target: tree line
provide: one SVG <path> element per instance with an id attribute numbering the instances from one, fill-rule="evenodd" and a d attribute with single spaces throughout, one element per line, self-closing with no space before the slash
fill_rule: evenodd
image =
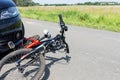
<path id="1" fill-rule="evenodd" d="M 18 6 L 33 6 L 37 5 L 50 6 L 65 6 L 78 5 L 120 5 L 120 3 L 116 2 L 87 2 L 83 3 L 69 4 L 43 4 L 45 5 L 42 4 L 33 2 L 33 0 L 13 0 L 16 4 Z"/>
<path id="2" fill-rule="evenodd" d="M 116 2 L 87 2 L 83 3 L 78 3 L 75 5 L 120 5 L 120 3 Z"/>
<path id="3" fill-rule="evenodd" d="M 36 3 L 31 0 L 13 0 L 16 4 L 18 6 L 30 6 L 41 5 L 38 3 Z"/>
<path id="4" fill-rule="evenodd" d="M 116 2 L 84 2 L 86 3 L 82 3 L 70 4 L 44 4 L 44 6 L 65 6 L 78 5 L 120 5 L 120 3 Z"/>

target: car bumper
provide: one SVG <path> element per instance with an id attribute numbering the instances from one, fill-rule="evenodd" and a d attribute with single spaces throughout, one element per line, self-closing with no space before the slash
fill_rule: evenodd
<path id="1" fill-rule="evenodd" d="M 16 37 L 18 32 L 20 35 L 21 33 L 21 39 L 22 37 L 22 22 L 20 18 L 20 16 L 18 16 L 11 19 L 8 19 L 0 21 L 0 53 L 3 53 L 9 50 L 8 43 L 9 41 L 18 42 L 16 41 L 21 40 Z"/>

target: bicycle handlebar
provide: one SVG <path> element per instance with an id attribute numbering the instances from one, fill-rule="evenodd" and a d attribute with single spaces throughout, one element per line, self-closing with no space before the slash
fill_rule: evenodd
<path id="1" fill-rule="evenodd" d="M 62 34 L 63 35 L 65 30 L 66 32 L 68 29 L 64 22 L 61 14 L 57 15 L 59 16 L 60 23 L 61 31 L 60 31 Z"/>
<path id="2" fill-rule="evenodd" d="M 57 15 L 59 16 L 61 31 L 59 31 L 63 34 L 61 35 L 59 34 L 54 37 L 55 38 L 46 39 L 48 40 L 43 40 L 44 39 L 47 37 L 41 37 L 43 38 L 39 39 L 44 41 L 41 41 L 44 43 L 45 41 L 45 46 L 46 44 L 49 45 L 55 41 L 60 39 L 61 38 L 63 42 L 66 46 L 67 53 L 69 53 L 69 47 L 65 40 L 64 34 L 65 33 L 63 32 L 68 30 L 68 27 L 64 25 L 66 24 L 64 22 L 61 14 Z"/>

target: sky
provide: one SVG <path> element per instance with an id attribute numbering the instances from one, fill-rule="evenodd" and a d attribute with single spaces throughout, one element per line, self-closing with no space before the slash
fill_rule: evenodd
<path id="1" fill-rule="evenodd" d="M 119 2 L 120 4 L 120 0 L 32 0 L 41 4 L 64 4 L 62 3 L 69 4 L 79 3 L 90 2 Z"/>

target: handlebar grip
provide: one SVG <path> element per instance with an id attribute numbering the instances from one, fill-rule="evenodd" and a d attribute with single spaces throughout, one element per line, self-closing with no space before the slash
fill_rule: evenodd
<path id="1" fill-rule="evenodd" d="M 66 47 L 66 52 L 69 53 L 69 47 L 67 43 L 65 41 Z"/>
<path id="2" fill-rule="evenodd" d="M 62 17 L 62 14 L 57 15 L 59 16 L 60 24 L 62 26 L 66 25 L 65 24 Z"/>
<path id="3" fill-rule="evenodd" d="M 63 22 L 62 15 L 62 14 L 57 15 L 59 16 L 60 22 Z"/>
<path id="4" fill-rule="evenodd" d="M 68 47 L 66 51 L 67 51 L 68 54 L 69 52 L 69 48 Z"/>

